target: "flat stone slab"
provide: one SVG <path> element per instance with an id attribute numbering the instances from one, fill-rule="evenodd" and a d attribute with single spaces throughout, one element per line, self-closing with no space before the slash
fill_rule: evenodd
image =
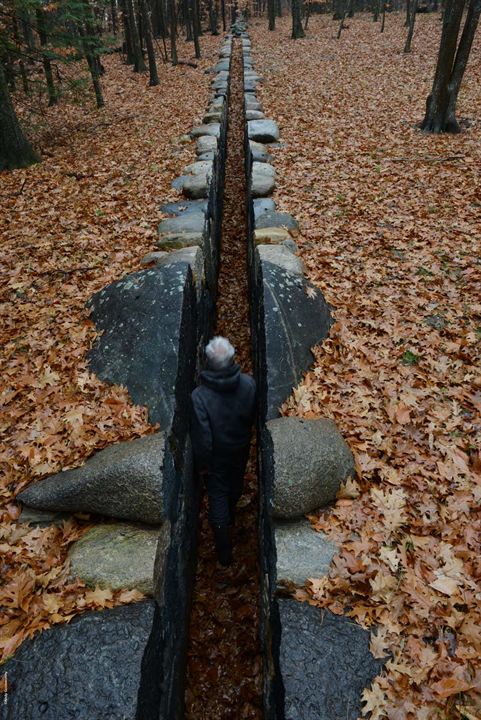
<path id="1" fill-rule="evenodd" d="M 278 584 L 293 583 L 300 586 L 304 585 L 309 578 L 320 578 L 327 575 L 331 561 L 337 550 L 336 545 L 330 541 L 324 533 L 316 532 L 307 520 L 302 519 L 298 521 L 284 522 L 277 521 L 274 526 L 277 561 L 276 568 Z"/>
<path id="2" fill-rule="evenodd" d="M 256 261 L 269 262 L 276 265 L 286 271 L 294 274 L 303 275 L 305 267 L 303 261 L 297 256 L 292 253 L 292 251 L 283 245 L 257 245 L 256 251 L 257 255 Z"/>
<path id="3" fill-rule="evenodd" d="M 160 207 L 161 212 L 166 214 L 175 216 L 190 213 L 198 214 L 207 213 L 208 202 L 202 199 L 200 200 L 183 200 L 176 202 L 166 203 Z"/>
<path id="4" fill-rule="evenodd" d="M 324 418 L 315 420 L 292 417 L 280 417 L 267 422 L 263 438 L 263 446 L 265 461 L 273 488 L 272 513 L 275 518 L 287 519 L 298 518 L 334 502 L 341 485 L 349 476 L 353 476 L 355 472 L 354 458 L 350 449 L 332 420 Z"/>
<path id="5" fill-rule="evenodd" d="M 261 120 L 254 120 L 248 121 L 248 138 L 260 142 L 277 142 L 279 139 L 279 130 L 276 122 L 268 119 Z"/>
<path id="6" fill-rule="evenodd" d="M 186 332 L 185 328 L 195 328 L 196 296 L 189 263 L 178 263 L 170 266 L 155 266 L 129 275 L 109 285 L 94 295 L 89 303 L 93 320 L 98 330 L 104 332 L 97 338 L 89 355 L 90 366 L 100 379 L 127 387 L 134 403 L 148 407 L 150 423 L 159 423 L 163 430 L 170 427 L 175 407 L 181 392 L 190 393 L 189 386 L 193 381 L 195 349 L 190 347 L 195 333 Z"/>
<path id="7" fill-rule="evenodd" d="M 247 121 L 263 119 L 264 117 L 264 113 L 259 110 L 255 110 L 247 109 L 246 112 L 246 119 Z"/>
<path id="8" fill-rule="evenodd" d="M 193 128 L 191 132 L 191 136 L 195 138 L 200 137 L 205 135 L 212 136 L 218 138 L 220 135 L 220 123 L 211 123 L 209 124 L 204 124 Z"/>
<path id="9" fill-rule="evenodd" d="M 151 599 L 133 604 L 79 615 L 66 624 L 60 624 L 45 630 L 24 642 L 11 660 L 2 666 L 2 672 L 8 672 L 8 718 L 26 720 L 66 720 L 71 717 L 80 720 L 136 720 L 139 688 L 141 684 L 142 662 L 149 638 L 154 616 L 155 603 Z"/>
<path id="10" fill-rule="evenodd" d="M 156 433 L 151 435 L 112 445 L 91 456 L 82 466 L 53 475 L 31 485 L 16 497 L 26 505 L 41 510 L 83 512 L 99 514 L 124 519 L 154 524 L 162 524 L 164 517 L 162 492 L 164 447 L 165 439 L 163 433 Z"/>
<path id="11" fill-rule="evenodd" d="M 291 214 L 283 212 L 278 212 L 269 210 L 258 215 L 255 221 L 256 229 L 268 228 L 276 226 L 280 226 L 296 232 L 299 230 L 299 225 L 296 219 Z"/>
<path id="12" fill-rule="evenodd" d="M 289 231 L 283 227 L 268 227 L 266 228 L 259 228 L 254 231 L 254 241 L 256 245 L 261 244 L 280 244 L 290 239 L 291 236 Z"/>
<path id="13" fill-rule="evenodd" d="M 289 599 L 280 599 L 278 603 L 282 630 L 280 652 L 280 666 L 285 692 L 285 718 L 291 720 L 357 720 L 361 713 L 361 694 L 381 671 L 383 662 L 374 659 L 369 650 L 370 633 L 347 618 Z"/>
<path id="14" fill-rule="evenodd" d="M 252 166 L 251 187 L 251 193 L 253 197 L 264 197 L 272 193 L 275 187 L 275 170 L 270 164 L 258 162 L 253 162 Z"/>
<path id="15" fill-rule="evenodd" d="M 164 219 L 159 223 L 158 230 L 159 236 L 170 234 L 201 233 L 203 233 L 206 223 L 206 218 L 205 214 L 201 209 L 197 212 L 191 211 L 177 215 L 176 217 Z M 203 163 L 196 163 L 196 165 L 200 165 Z"/>
<path id="16" fill-rule="evenodd" d="M 88 586 L 117 589 L 123 588 L 136 589 L 147 595 L 152 596 L 154 591 L 153 582 L 155 559 L 160 530 L 126 524 L 98 524 L 70 546 L 69 553 L 72 577 L 80 577 Z"/>
<path id="17" fill-rule="evenodd" d="M 197 295 L 199 299 L 205 276 L 205 265 L 203 252 L 199 246 L 188 246 L 173 251 L 169 253 L 163 253 L 164 257 L 159 260 L 160 265 L 170 266 L 176 263 L 183 262 L 187 262 L 190 266 L 192 271 L 193 279 L 197 289 Z"/>
<path id="18" fill-rule="evenodd" d="M 263 409 L 268 419 L 278 416 L 278 409 L 291 393 L 313 361 L 311 348 L 322 341 L 327 337 L 332 321 L 329 308 L 320 291 L 296 274 L 290 273 L 270 262 L 262 262 L 257 273 L 257 285 L 256 292 L 260 315 L 259 322 L 263 324 L 262 330 L 265 334 L 265 354 L 261 359 L 260 375 L 265 378 L 265 405 Z"/>

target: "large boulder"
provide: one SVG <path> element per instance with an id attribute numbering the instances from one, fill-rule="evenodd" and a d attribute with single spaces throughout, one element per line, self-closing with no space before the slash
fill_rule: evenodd
<path id="1" fill-rule="evenodd" d="M 185 196 L 192 199 L 207 198 L 209 193 L 209 189 L 211 178 L 211 169 L 193 175 L 183 176 L 182 191 Z M 208 165 L 212 167 L 212 162 L 207 162 Z"/>
<path id="2" fill-rule="evenodd" d="M 332 320 L 329 308 L 320 291 L 305 281 L 302 277 L 268 261 L 261 261 L 256 268 L 256 285 L 254 301 L 255 321 L 259 339 L 257 343 L 259 356 L 258 360 L 260 379 L 259 388 L 260 410 L 262 418 L 269 419 L 278 416 L 278 409 L 289 396 L 305 372 L 313 362 L 312 347 L 321 342 L 327 337 Z"/>
<path id="3" fill-rule="evenodd" d="M 218 138 L 220 135 L 220 123 L 211 123 L 198 126 L 193 128 L 191 132 L 191 136 L 195 138 L 200 137 L 205 135 L 212 136 Z"/>
<path id="4" fill-rule="evenodd" d="M 169 534 L 169 523 L 159 529 L 119 523 L 97 525 L 88 531 L 77 541 L 72 544 L 69 550 L 72 577 L 80 577 L 88 586 L 117 589 L 123 588 L 136 589 L 151 597 L 154 593 L 154 566 L 160 533 Z"/>
<path id="5" fill-rule="evenodd" d="M 268 119 L 264 119 L 260 120 L 256 120 L 248 121 L 248 138 L 260 142 L 277 142 L 279 139 L 279 130 L 276 122 Z"/>
<path id="6" fill-rule="evenodd" d="M 356 471 L 351 450 L 340 434 L 334 422 L 329 419 L 309 420 L 293 417 L 284 417 L 271 420 L 267 423 L 265 432 L 270 439 L 262 447 L 267 453 L 263 461 L 273 474 L 273 489 L 272 508 L 274 517 L 288 519 L 297 518 L 335 501 L 337 493 L 342 483 Z"/>
<path id="7" fill-rule="evenodd" d="M 256 245 L 263 244 L 268 244 L 279 245 L 291 239 L 291 233 L 284 227 L 279 227 L 268 227 L 256 229 L 254 232 L 254 242 Z"/>
<path id="8" fill-rule="evenodd" d="M 266 163 L 271 161 L 271 155 L 270 153 L 264 144 L 256 142 L 251 140 L 249 143 L 250 149 L 252 154 L 253 162 L 262 162 Z"/>
<path id="9" fill-rule="evenodd" d="M 264 211 L 256 216 L 255 223 L 256 229 L 263 228 L 269 228 L 275 226 L 281 226 L 289 229 L 295 232 L 299 231 L 299 225 L 296 219 L 289 213 L 273 211 Z"/>
<path id="10" fill-rule="evenodd" d="M 246 119 L 247 121 L 254 120 L 259 120 L 265 118 L 264 113 L 259 110 L 255 110 L 247 109 L 246 112 Z"/>
<path id="11" fill-rule="evenodd" d="M 197 138 L 196 145 L 196 151 L 198 155 L 200 155 L 211 151 L 216 152 L 217 148 L 218 141 L 216 137 L 211 135 L 203 135 Z"/>
<path id="12" fill-rule="evenodd" d="M 143 684 L 143 658 L 149 643 L 155 608 L 154 600 L 147 600 L 138 603 L 80 615 L 67 622 L 45 630 L 24 642 L 11 660 L 2 666 L 2 673 L 8 673 L 8 702 L 6 718 L 29 720 L 65 720 L 70 717 L 79 720 L 136 720 L 139 694 Z M 150 708 L 155 713 L 155 705 Z"/>
<path id="13" fill-rule="evenodd" d="M 188 423 L 191 390 L 193 386 L 195 364 L 197 299 L 190 264 L 180 262 L 170 265 L 159 265 L 125 276 L 94 295 L 89 303 L 95 324 L 100 334 L 89 354 L 91 368 L 101 379 L 127 387 L 134 402 L 148 407 L 150 421 L 161 425 L 162 431 L 170 427 L 176 407 Z"/>
<path id="14" fill-rule="evenodd" d="M 41 510 L 86 512 L 153 524 L 161 524 L 164 518 L 162 491 L 164 447 L 165 440 L 163 432 L 132 440 L 112 445 L 93 455 L 80 467 L 54 475 L 33 484 L 16 497 L 26 505 Z"/>
<path id="15" fill-rule="evenodd" d="M 251 190 L 251 194 L 253 198 L 264 197 L 272 193 L 275 187 L 275 169 L 268 163 L 255 161 L 252 165 Z"/>
<path id="16" fill-rule="evenodd" d="M 374 659 L 369 650 L 370 633 L 348 618 L 289 599 L 278 600 L 281 628 L 279 664 L 285 691 L 283 717 L 293 720 L 357 720 L 361 713 L 361 696 L 364 689 L 369 686 L 382 669 L 383 662 Z"/>
<path id="17" fill-rule="evenodd" d="M 293 583 L 297 585 L 304 585 L 309 578 L 319 578 L 327 574 L 333 557 L 337 550 L 336 545 L 329 540 L 325 534 L 315 531 L 306 519 L 283 522 L 278 521 L 274 527 L 276 551 L 276 562 L 277 584 Z"/>
<path id="18" fill-rule="evenodd" d="M 276 265 L 288 272 L 302 276 L 304 272 L 304 265 L 302 260 L 291 252 L 291 250 L 282 245 L 257 245 L 256 252 L 256 262 L 269 262 Z"/>
<path id="19" fill-rule="evenodd" d="M 207 228 L 207 225 L 205 213 L 201 211 L 197 212 L 190 211 L 178 215 L 172 218 L 168 218 L 161 221 L 158 227 L 158 239 L 155 244 L 162 249 L 173 249 L 197 245 L 202 245 Z M 195 164 L 199 166 L 205 164 L 199 162 Z M 211 167 L 211 163 L 206 164 Z"/>

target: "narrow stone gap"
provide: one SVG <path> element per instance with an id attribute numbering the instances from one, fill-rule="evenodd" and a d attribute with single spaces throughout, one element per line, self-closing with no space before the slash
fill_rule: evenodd
<path id="1" fill-rule="evenodd" d="M 234 532 L 234 565 L 221 571 L 217 565 L 211 531 L 207 519 L 206 497 L 201 502 L 199 553 L 191 613 L 187 663 L 186 720 L 260 719 L 262 715 L 262 677 L 259 638 L 259 603 L 258 495 L 255 440 L 253 439 L 245 480 L 244 494 L 239 503 Z M 215 332 L 228 337 L 236 348 L 236 358 L 245 372 L 252 372 L 251 343 L 249 313 L 249 287 L 247 265 L 247 203 L 245 169 L 245 124 L 243 63 L 241 42 L 234 38 L 231 63 L 223 221 Z"/>

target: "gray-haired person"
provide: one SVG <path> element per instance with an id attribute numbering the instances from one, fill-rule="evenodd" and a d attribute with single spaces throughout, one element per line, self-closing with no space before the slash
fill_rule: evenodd
<path id="1" fill-rule="evenodd" d="M 207 368 L 200 373 L 200 385 L 192 392 L 192 412 L 191 434 L 196 462 L 200 476 L 204 478 L 207 488 L 209 509 L 208 516 L 213 531 L 217 555 L 220 564 L 229 565 L 232 561 L 232 545 L 230 529 L 234 523 L 235 508 L 243 490 L 243 480 L 249 452 L 251 430 L 255 415 L 255 402 L 256 386 L 253 377 L 241 372 L 239 365 L 234 363 L 235 349 L 225 337 L 216 336 L 208 343 L 205 349 Z"/>

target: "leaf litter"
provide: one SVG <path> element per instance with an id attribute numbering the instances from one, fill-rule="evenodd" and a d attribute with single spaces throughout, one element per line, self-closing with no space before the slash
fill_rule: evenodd
<path id="1" fill-rule="evenodd" d="M 481 562 L 480 348 L 481 336 L 481 188 L 479 170 L 481 163 L 481 36 L 475 40 L 458 107 L 464 130 L 459 136 L 424 136 L 415 126 L 423 118 L 425 99 L 430 92 L 440 33 L 439 15 L 419 15 L 411 54 L 402 54 L 403 16 L 389 12 L 384 35 L 369 16 L 351 18 L 339 42 L 335 40 L 336 24 L 327 16 L 311 17 L 306 40 L 290 41 L 290 19 L 279 20 L 276 32 L 266 33 L 264 23 L 252 22 L 253 55 L 264 81 L 260 93 L 266 115 L 280 122 L 281 146 L 273 150 L 277 179 L 276 200 L 280 209 L 290 212 L 302 223 L 298 244 L 311 281 L 323 291 L 337 321 L 324 345 L 314 348 L 315 363 L 282 409 L 283 414 L 309 418 L 330 417 L 336 422 L 355 455 L 357 476 L 348 482 L 334 507 L 309 516 L 312 524 L 342 544 L 326 579 L 312 580 L 294 593 L 298 599 L 348 615 L 371 631 L 371 649 L 376 657 L 387 657 L 386 669 L 363 694 L 363 717 L 385 720 L 481 717 Z"/>

